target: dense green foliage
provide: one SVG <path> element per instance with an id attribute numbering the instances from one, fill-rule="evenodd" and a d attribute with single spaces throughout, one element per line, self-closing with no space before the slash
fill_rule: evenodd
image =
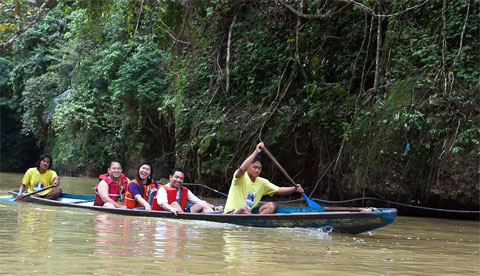
<path id="1" fill-rule="evenodd" d="M 332 198 L 360 195 L 371 195 L 434 206 L 479 206 L 480 112 L 480 0 L 454 1 L 384 0 L 359 2 L 310 0 L 288 1 L 201 1 L 133 0 L 87 1 L 46 1 L 47 4 L 11 0 L 1 3 L 0 39 L 13 43 L 1 45 L 0 78 L 2 118 L 2 170 L 19 168 L 11 141 L 19 139 L 14 128 L 5 126 L 4 119 L 7 113 L 21 130 L 21 137 L 34 137 L 40 150 L 53 153 L 56 165 L 72 175 L 95 174 L 111 159 L 119 159 L 130 169 L 144 159 L 155 161 L 158 177 L 164 177 L 172 166 L 184 166 L 188 181 L 218 183 L 217 188 L 227 190 L 233 171 L 258 141 L 263 141 L 293 175 L 314 195 Z M 278 183 L 285 181 L 267 161 L 264 174 Z"/>

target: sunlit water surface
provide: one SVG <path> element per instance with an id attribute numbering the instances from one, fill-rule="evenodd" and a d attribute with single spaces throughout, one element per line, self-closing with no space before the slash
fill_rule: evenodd
<path id="1" fill-rule="evenodd" d="M 381 229 L 357 235 L 324 233 L 316 229 L 278 229 L 256 228 L 217 223 L 115 215 L 88 210 L 48 206 L 22 202 L 8 202 L 7 190 L 18 189 L 21 174 L 0 174 L 0 275 L 148 275 L 159 274 L 180 275 L 480 275 L 480 222 L 406 217 L 398 217 L 394 223 Z M 63 192 L 94 194 L 95 179 L 61 177 Z"/>

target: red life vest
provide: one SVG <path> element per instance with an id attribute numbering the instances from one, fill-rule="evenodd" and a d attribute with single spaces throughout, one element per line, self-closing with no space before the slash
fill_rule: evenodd
<path id="1" fill-rule="evenodd" d="M 108 178 L 108 173 L 99 176 L 99 183 L 103 180 L 108 184 L 109 188 L 109 196 L 112 200 L 120 202 L 123 202 L 123 199 L 127 184 L 127 180 L 126 176 L 122 173 L 120 177 L 120 184 L 114 182 Z M 98 183 L 96 187 L 96 188 L 94 205 L 99 206 L 103 206 L 105 202 L 102 200 L 98 192 Z"/>
<path id="2" fill-rule="evenodd" d="M 166 186 L 168 185 L 161 185 L 157 192 L 157 195 L 161 188 L 163 188 L 166 190 L 168 203 L 169 204 L 176 201 L 177 192 L 177 188 Z M 179 203 L 183 211 L 185 211 L 188 199 L 188 188 L 181 186 L 180 189 L 181 189 L 180 198 L 180 203 Z M 158 204 L 156 196 L 153 202 L 152 210 L 156 210 L 163 211 L 165 210 Z"/>
<path id="3" fill-rule="evenodd" d="M 135 178 L 134 180 L 127 184 L 127 186 L 125 194 L 125 204 L 127 208 L 133 208 L 142 207 L 144 206 L 135 200 L 135 199 L 129 191 L 130 185 L 135 185 L 140 186 Z M 141 196 L 147 201 L 148 201 L 148 197 L 150 193 L 152 190 L 157 188 L 157 184 L 153 179 L 152 181 L 148 186 L 144 186 L 144 194 Z M 156 193 L 153 200 L 154 201 L 156 201 Z"/>

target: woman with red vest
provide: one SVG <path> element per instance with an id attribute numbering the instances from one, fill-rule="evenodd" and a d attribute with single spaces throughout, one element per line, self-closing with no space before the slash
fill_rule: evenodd
<path id="1" fill-rule="evenodd" d="M 128 184 L 125 196 L 127 208 L 132 208 L 145 207 L 145 210 L 151 210 L 151 205 L 153 202 L 153 197 L 156 193 L 158 186 L 155 180 L 152 179 L 153 170 L 151 164 L 147 162 L 144 162 L 139 165 L 136 178 Z"/>
<path id="2" fill-rule="evenodd" d="M 152 208 L 154 210 L 168 211 L 177 215 L 177 213 L 183 213 L 187 208 L 187 203 L 191 204 L 189 208 L 191 213 L 210 212 L 223 210 L 223 207 L 219 206 L 214 206 L 203 200 L 201 200 L 197 197 L 186 187 L 182 186 L 184 178 L 184 171 L 180 168 L 173 168 L 169 178 L 169 182 L 165 185 L 160 186 L 157 192 L 156 198 L 154 200 Z"/>
<path id="3" fill-rule="evenodd" d="M 126 188 L 127 184 L 129 180 L 122 172 L 122 168 L 121 164 L 117 161 L 111 161 L 108 166 L 107 173 L 99 176 L 99 182 L 96 188 L 95 200 L 94 205 L 99 206 L 114 208 L 126 208 L 123 204 L 124 195 Z"/>

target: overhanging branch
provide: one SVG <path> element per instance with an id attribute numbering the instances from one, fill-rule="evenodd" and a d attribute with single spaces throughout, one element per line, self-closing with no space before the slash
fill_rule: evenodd
<path id="1" fill-rule="evenodd" d="M 283 0 L 274 0 L 279 3 L 288 9 L 297 16 L 303 18 L 312 20 L 319 19 L 326 19 L 331 18 L 345 11 L 345 10 L 353 5 L 376 17 L 391 17 L 400 15 L 408 11 L 419 7 L 427 3 L 430 0 L 426 0 L 420 4 L 409 7 L 402 11 L 396 13 L 390 14 L 378 14 L 372 9 L 368 7 L 362 3 L 358 1 L 350 0 L 336 0 L 338 2 L 348 3 L 334 12 L 328 12 L 324 14 L 306 14 L 299 11 L 294 8 L 288 4 Z"/>
<path id="2" fill-rule="evenodd" d="M 353 3 L 348 3 L 336 11 L 334 12 L 328 12 L 325 14 L 306 14 L 302 12 L 297 10 L 283 1 L 284 0 L 276 0 L 276 2 L 278 2 L 282 5 L 284 6 L 297 16 L 300 17 L 307 19 L 325 19 L 330 18 L 339 14 L 343 12 L 344 10 L 353 5 Z"/>
<path id="3" fill-rule="evenodd" d="M 26 23 L 24 28 L 22 30 L 18 30 L 12 38 L 6 42 L 4 42 L 0 43 L 0 47 L 7 47 L 14 43 L 17 38 L 23 33 L 28 30 L 31 26 L 39 20 L 41 15 L 43 12 L 45 7 L 48 3 L 51 0 L 45 0 L 45 1 L 39 8 L 39 9 L 32 19 Z"/>

